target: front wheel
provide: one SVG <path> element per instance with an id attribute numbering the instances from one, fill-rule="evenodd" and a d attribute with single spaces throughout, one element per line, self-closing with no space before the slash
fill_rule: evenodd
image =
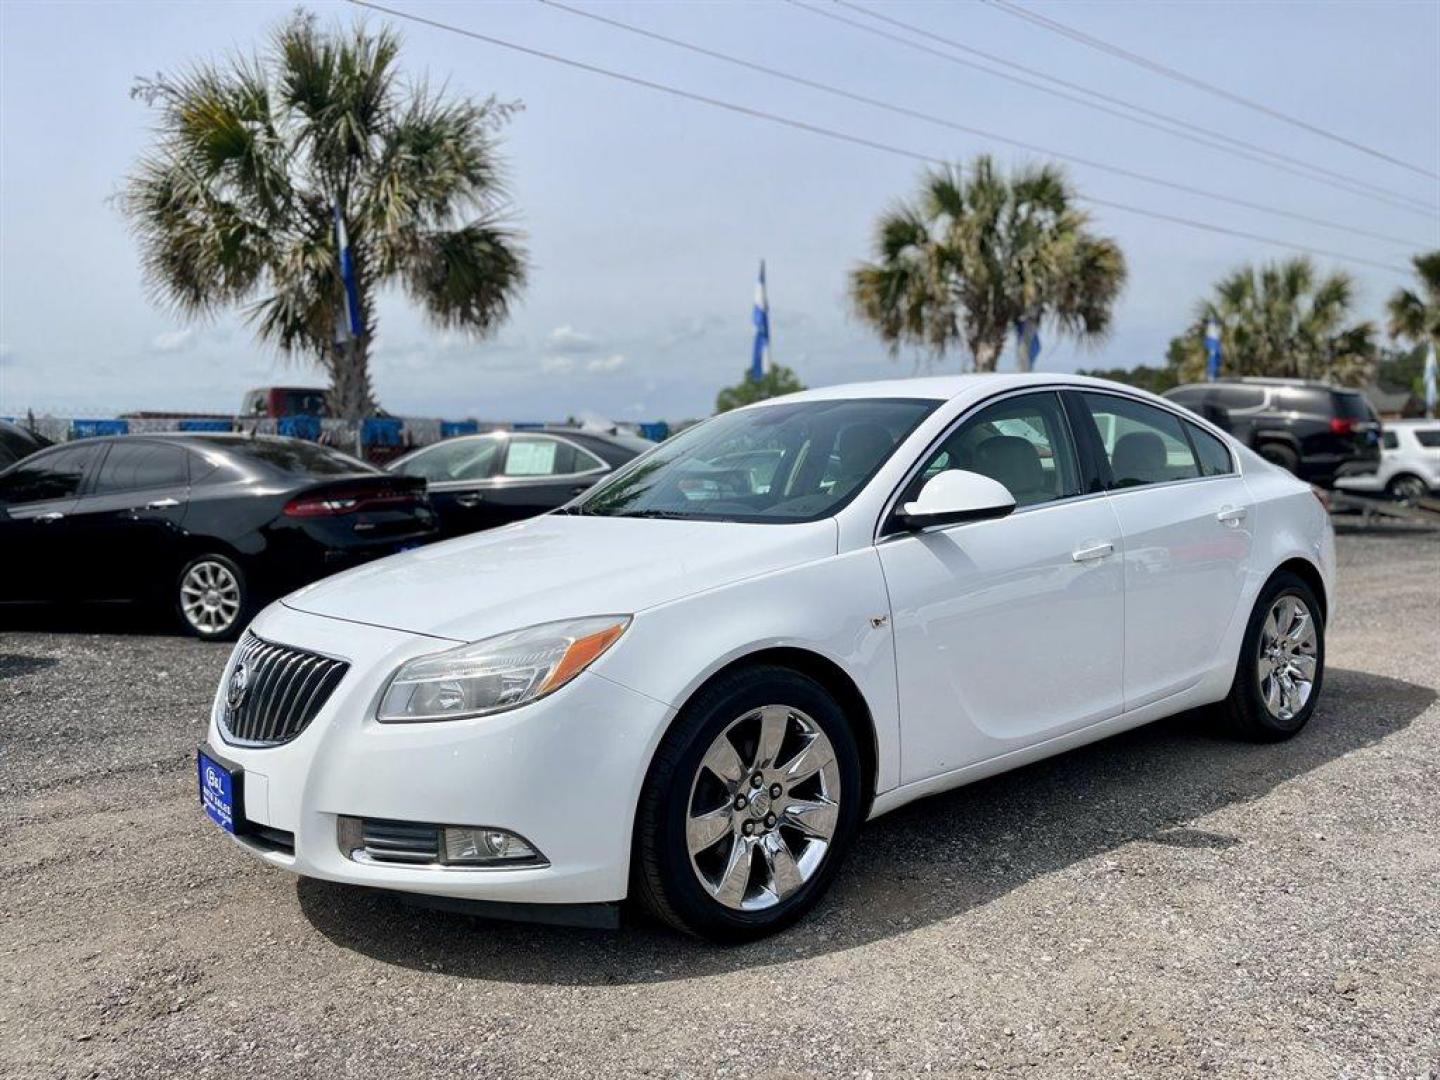
<path id="1" fill-rule="evenodd" d="M 819 683 L 791 669 L 766 666 L 739 670 L 716 681 L 687 706 L 661 744 L 642 792 L 636 823 L 635 893 L 654 915 L 678 929 L 717 941 L 740 942 L 775 932 L 797 920 L 821 898 L 858 829 L 861 811 L 860 761 L 854 736 L 841 708 Z"/>
<path id="2" fill-rule="evenodd" d="M 1300 457 L 1295 451 L 1284 445 L 1276 443 L 1264 443 L 1259 449 L 1260 456 L 1269 463 L 1276 465 L 1294 474 L 1298 475 L 1300 464 Z"/>
<path id="3" fill-rule="evenodd" d="M 1262 591 L 1248 623 L 1232 688 L 1223 706 L 1234 732 L 1253 741 L 1280 741 L 1292 737 L 1304 727 L 1316 708 L 1324 676 L 1324 630 L 1320 605 L 1311 587 L 1298 576 L 1284 571 L 1274 576 Z"/>
<path id="4" fill-rule="evenodd" d="M 191 635 L 208 640 L 229 640 L 236 636 L 243 625 L 250 599 L 245 575 L 238 565 L 226 556 L 215 554 L 205 554 L 190 560 L 184 567 L 178 577 L 175 596 L 175 606 L 182 628 Z"/>

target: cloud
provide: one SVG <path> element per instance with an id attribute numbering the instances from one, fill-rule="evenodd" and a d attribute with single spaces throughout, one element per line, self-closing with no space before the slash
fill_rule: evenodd
<path id="1" fill-rule="evenodd" d="M 586 365 L 586 370 L 595 373 L 610 373 L 620 370 L 626 363 L 626 357 L 618 352 L 607 356 L 591 359 Z"/>
<path id="2" fill-rule="evenodd" d="M 191 329 L 184 329 L 164 332 L 156 336 L 152 341 L 152 346 L 155 351 L 163 353 L 170 353 L 177 352 L 185 348 L 194 338 L 195 331 Z"/>
<path id="3" fill-rule="evenodd" d="M 540 365 L 542 372 L 550 374 L 568 373 L 574 369 L 575 363 L 572 358 L 565 356 L 545 356 L 541 358 Z"/>
<path id="4" fill-rule="evenodd" d="M 0 342 L 0 366 L 8 366 L 14 363 L 16 359 L 16 352 L 7 344 Z"/>
<path id="5" fill-rule="evenodd" d="M 580 354 L 600 351 L 604 346 L 603 342 L 593 336 L 580 331 L 569 325 L 562 325 L 552 330 L 546 340 L 546 347 L 549 352 L 560 354 Z"/>

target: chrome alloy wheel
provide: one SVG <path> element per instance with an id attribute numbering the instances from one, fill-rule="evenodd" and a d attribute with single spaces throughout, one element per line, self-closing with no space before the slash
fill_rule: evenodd
<path id="1" fill-rule="evenodd" d="M 1289 594 L 1278 597 L 1261 627 L 1257 673 L 1260 695 L 1271 715 L 1283 721 L 1289 721 L 1303 710 L 1313 691 L 1317 670 L 1317 630 L 1311 610 L 1299 597 Z"/>
<path id="2" fill-rule="evenodd" d="M 715 738 L 696 772 L 687 806 L 686 839 L 692 867 L 704 889 L 723 906 L 744 912 L 770 909 L 795 893 L 820 869 L 839 820 L 840 772 L 831 740 L 808 714 L 782 705 L 767 705 L 738 717 Z"/>
<path id="3" fill-rule="evenodd" d="M 185 619 L 199 632 L 210 635 L 223 633 L 230 628 L 238 616 L 241 608 L 241 595 L 240 586 L 233 572 L 221 562 L 208 560 L 198 561 L 187 570 L 180 584 L 180 606 Z"/>

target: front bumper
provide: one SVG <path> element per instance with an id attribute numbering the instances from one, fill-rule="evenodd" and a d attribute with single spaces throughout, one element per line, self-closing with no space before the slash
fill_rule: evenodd
<path id="1" fill-rule="evenodd" d="M 674 713 L 670 707 L 588 671 L 542 701 L 490 717 L 420 724 L 379 724 L 373 719 L 376 703 L 390 674 L 405 660 L 454 645 L 446 640 L 308 614 L 275 603 L 257 618 L 251 630 L 264 639 L 349 661 L 350 670 L 307 728 L 290 743 L 260 749 L 227 743 L 212 713 L 207 741 L 228 762 L 244 770 L 244 818 L 256 825 L 293 834 L 293 854 L 244 834 L 235 841 L 269 863 L 308 877 L 433 896 L 523 904 L 609 903 L 625 898 L 635 805 L 652 750 Z M 341 852 L 337 829 L 339 816 L 504 828 L 531 840 L 549 862 L 544 867 L 415 867 L 355 862 Z"/>

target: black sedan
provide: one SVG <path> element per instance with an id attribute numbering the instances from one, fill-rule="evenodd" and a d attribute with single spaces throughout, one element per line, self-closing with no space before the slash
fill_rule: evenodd
<path id="1" fill-rule="evenodd" d="M 11 421 L 0 419 L 0 468 L 3 468 L 51 444 L 49 440 Z"/>
<path id="2" fill-rule="evenodd" d="M 47 448 L 0 472 L 0 603 L 154 602 L 172 608 L 185 630 L 204 639 L 226 639 L 238 632 L 258 603 L 342 568 L 429 540 L 437 527 L 421 480 L 391 475 L 330 448 L 298 440 L 261 436 L 194 434 L 94 438 Z"/>
<path id="3" fill-rule="evenodd" d="M 444 536 L 452 537 L 535 516 L 565 504 L 616 469 L 656 445 L 648 440 L 624 434 L 605 434 L 569 429 L 551 429 L 542 431 L 499 432 L 451 438 L 405 455 L 385 466 L 391 473 L 425 479 Z"/>

